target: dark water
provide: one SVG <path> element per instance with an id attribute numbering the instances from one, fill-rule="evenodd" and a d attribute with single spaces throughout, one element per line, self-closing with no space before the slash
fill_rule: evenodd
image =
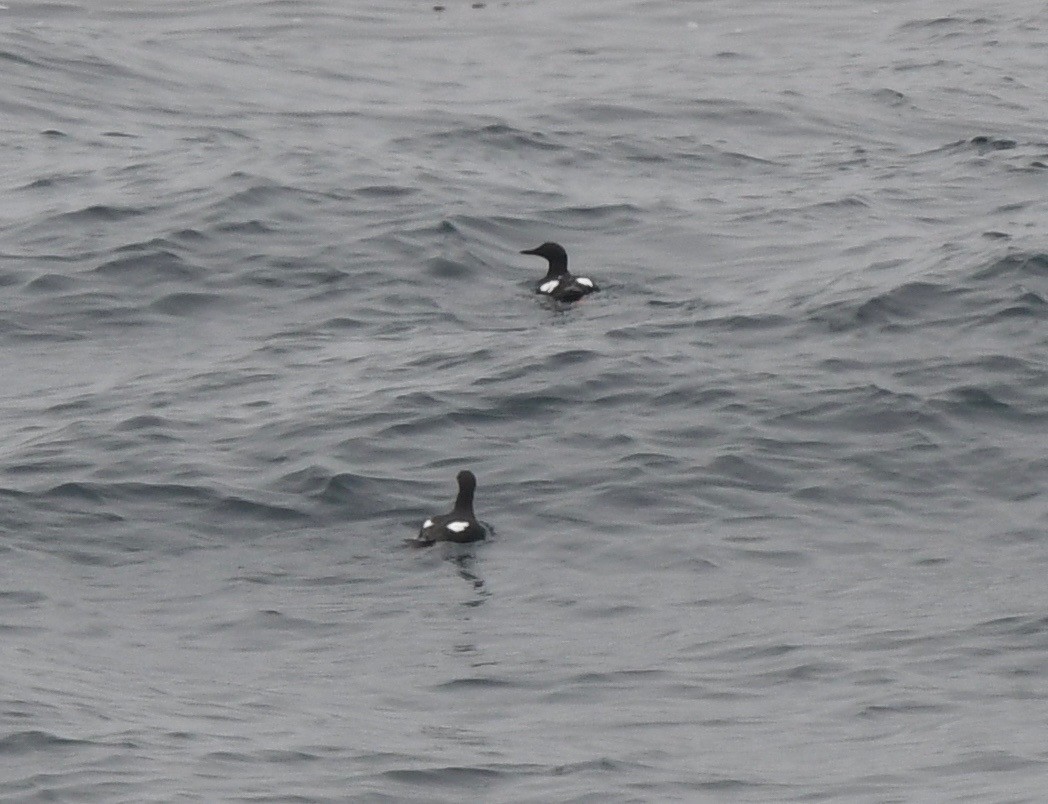
<path id="1" fill-rule="evenodd" d="M 0 367 L 0 797 L 12 801 L 1041 801 L 1048 774 L 1048 101 L 1045 3 L 552 2 L 342 3 L 189 0 L 173 4 L 8 2 L 0 14 Z M 409 551 L 400 544 L 453 499 L 455 471 L 469 466 L 479 476 L 477 511 L 496 536 L 476 549 Z M 568 310 L 548 307 L 530 293 L 543 265 L 516 252 L 552 238 L 606 291 Z"/>

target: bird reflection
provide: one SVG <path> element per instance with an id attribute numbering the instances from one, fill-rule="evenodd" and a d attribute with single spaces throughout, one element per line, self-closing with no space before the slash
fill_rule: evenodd
<path id="1" fill-rule="evenodd" d="M 450 561 L 456 565 L 458 575 L 470 584 L 475 594 L 474 598 L 463 602 L 464 606 L 475 607 L 481 605 L 492 594 L 486 589 L 484 579 L 477 573 L 475 555 L 463 552 L 449 557 Z"/>

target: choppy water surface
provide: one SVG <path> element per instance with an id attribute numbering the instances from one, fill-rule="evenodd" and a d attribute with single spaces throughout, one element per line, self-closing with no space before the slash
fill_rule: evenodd
<path id="1" fill-rule="evenodd" d="M 178 4 L 9 2 L 0 12 L 3 194 L 0 199 L 0 632 L 0 796 L 13 801 L 1040 801 L 1048 771 L 1048 506 L 1048 103 L 1044 4 L 560 2 L 335 3 L 185 0 Z M 413 551 L 401 546 L 426 516 L 448 509 L 460 467 L 478 474 L 477 510 L 495 538 L 473 549 Z M 530 292 L 543 264 L 516 252 L 555 239 L 605 291 L 569 309 L 550 308 Z"/>

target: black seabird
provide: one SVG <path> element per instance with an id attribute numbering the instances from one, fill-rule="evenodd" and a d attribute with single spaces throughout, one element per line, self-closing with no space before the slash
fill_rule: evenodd
<path id="1" fill-rule="evenodd" d="M 522 254 L 541 256 L 548 260 L 549 266 L 547 274 L 536 286 L 536 292 L 562 302 L 574 302 L 589 294 L 600 290 L 593 281 L 585 277 L 575 277 L 568 271 L 566 250 L 560 245 L 553 242 L 547 242 L 536 248 L 522 251 Z"/>
<path id="2" fill-rule="evenodd" d="M 476 483 L 475 475 L 471 471 L 466 470 L 458 472 L 457 479 L 459 490 L 452 512 L 428 519 L 424 522 L 418 535 L 411 543 L 417 546 L 428 546 L 440 541 L 463 543 L 479 541 L 485 539 L 485 530 L 476 520 L 473 509 L 473 500 Z"/>

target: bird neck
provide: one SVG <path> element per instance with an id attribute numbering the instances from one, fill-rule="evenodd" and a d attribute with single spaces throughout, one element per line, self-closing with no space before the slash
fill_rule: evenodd
<path id="1" fill-rule="evenodd" d="M 551 279 L 561 277 L 568 273 L 567 262 L 566 257 L 562 258 L 559 257 L 555 258 L 550 258 L 549 263 L 548 272 L 546 276 L 547 279 Z"/>
<path id="2" fill-rule="evenodd" d="M 473 511 L 473 498 L 474 494 L 472 489 L 466 487 L 459 490 L 455 503 L 454 510 L 459 513 L 472 515 Z"/>

